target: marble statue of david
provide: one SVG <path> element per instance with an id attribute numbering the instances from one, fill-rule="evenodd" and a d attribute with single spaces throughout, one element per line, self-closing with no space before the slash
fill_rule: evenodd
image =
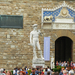
<path id="1" fill-rule="evenodd" d="M 33 47 L 33 52 L 34 56 L 33 54 L 33 59 L 37 59 L 36 48 L 37 47 L 40 52 L 41 58 L 44 59 L 42 55 L 42 52 L 40 48 L 39 40 L 39 36 L 41 32 L 39 31 L 41 30 L 37 30 L 37 24 L 34 24 L 33 27 L 33 29 L 30 33 L 30 45 L 34 46 Z"/>

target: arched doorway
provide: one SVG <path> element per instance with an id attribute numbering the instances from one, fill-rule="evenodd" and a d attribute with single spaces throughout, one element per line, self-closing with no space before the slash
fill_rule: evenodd
<path id="1" fill-rule="evenodd" d="M 69 37 L 63 36 L 61 37 L 59 37 L 55 42 L 55 62 L 58 61 L 67 61 L 72 60 L 72 54 L 73 42 Z"/>

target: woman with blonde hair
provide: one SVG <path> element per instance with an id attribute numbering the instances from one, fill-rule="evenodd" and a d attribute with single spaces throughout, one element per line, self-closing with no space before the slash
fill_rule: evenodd
<path id="1" fill-rule="evenodd" d="M 12 75 L 11 71 L 7 71 L 6 75 Z"/>

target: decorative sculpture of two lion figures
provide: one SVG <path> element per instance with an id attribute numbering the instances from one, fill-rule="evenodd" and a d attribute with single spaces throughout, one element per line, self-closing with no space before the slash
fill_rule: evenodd
<path id="1" fill-rule="evenodd" d="M 52 22 L 53 16 L 52 15 L 50 16 L 45 16 L 44 18 L 44 22 L 48 22 L 46 21 L 51 22 Z"/>

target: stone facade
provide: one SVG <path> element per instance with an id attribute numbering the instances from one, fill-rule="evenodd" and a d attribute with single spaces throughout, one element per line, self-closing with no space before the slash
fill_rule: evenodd
<path id="1" fill-rule="evenodd" d="M 73 41 L 73 60 L 75 61 L 75 34 L 74 35 L 75 30 L 59 30 L 43 29 L 41 27 L 41 22 L 42 8 L 49 8 L 51 9 L 56 7 L 61 4 L 62 4 L 63 1 L 60 1 L 56 0 L 58 1 L 43 0 L 45 1 L 41 0 L 0 0 L 0 15 L 23 15 L 23 29 L 18 29 L 4 28 L 0 28 L 0 67 L 7 69 L 12 69 L 17 66 L 20 67 L 25 67 L 27 65 L 28 67 L 32 65 L 33 51 L 33 50 L 32 46 L 28 45 L 30 43 L 29 39 L 30 35 L 30 31 L 32 31 L 32 25 L 36 23 L 38 24 L 38 28 L 41 30 L 42 34 L 43 35 L 39 37 L 40 41 L 40 43 L 42 51 L 43 52 L 44 37 L 52 36 L 51 37 L 51 39 L 50 54 L 55 53 L 55 40 L 61 36 L 66 36 L 70 37 Z M 67 4 L 71 6 L 75 9 L 75 1 L 66 1 Z M 45 64 L 45 65 L 50 66 L 50 61 L 46 61 Z"/>

